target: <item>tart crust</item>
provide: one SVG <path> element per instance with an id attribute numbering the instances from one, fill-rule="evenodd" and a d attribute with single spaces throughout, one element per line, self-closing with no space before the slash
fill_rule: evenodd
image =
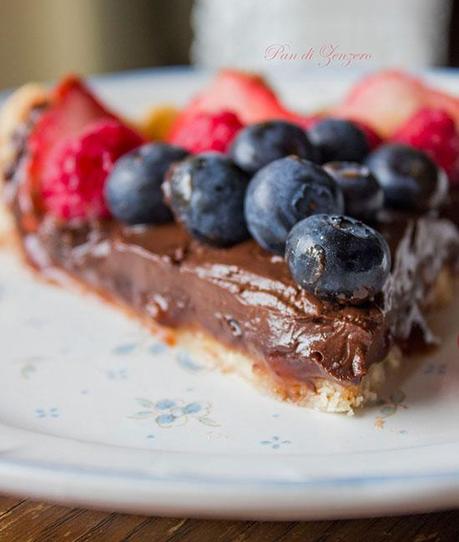
<path id="1" fill-rule="evenodd" d="M 2 173 L 0 177 L 0 188 L 3 181 L 3 174 L 14 162 L 16 158 L 16 148 L 14 142 L 15 135 L 18 128 L 26 122 L 29 117 L 30 113 L 35 107 L 40 106 L 47 102 L 48 98 L 48 93 L 44 87 L 38 84 L 31 83 L 21 87 L 12 94 L 6 101 L 0 111 L 0 166 Z"/>

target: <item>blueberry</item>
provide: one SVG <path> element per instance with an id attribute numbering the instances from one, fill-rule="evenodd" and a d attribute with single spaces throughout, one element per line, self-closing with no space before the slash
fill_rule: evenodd
<path id="1" fill-rule="evenodd" d="M 150 143 L 142 146 L 121 157 L 116 163 L 107 180 L 105 188 L 105 197 L 109 208 L 113 216 L 122 222 L 129 224 L 158 224 L 171 221 L 173 217 L 171 212 L 164 202 L 161 186 L 165 173 L 171 164 L 186 157 L 188 153 L 181 148 L 161 143 Z"/>
<path id="2" fill-rule="evenodd" d="M 272 161 L 290 155 L 294 155 L 314 161 L 317 157 L 317 153 L 303 130 L 296 125 L 283 121 L 269 121 L 251 125 L 240 131 L 233 142 L 230 149 L 230 156 L 240 168 L 251 174 L 257 171 Z"/>
<path id="3" fill-rule="evenodd" d="M 374 215 L 384 206 L 384 192 L 376 179 L 372 174 L 367 166 L 352 162 L 329 162 L 322 167 L 333 177 L 343 191 L 345 203 L 345 211 L 347 215 L 357 218 L 374 218 Z"/>
<path id="4" fill-rule="evenodd" d="M 437 207 L 442 203 L 447 195 L 448 183 L 446 174 L 423 152 L 403 144 L 394 143 L 382 145 L 368 156 L 365 163 L 376 177 L 384 190 L 385 198 L 385 206 L 393 208 L 423 211 Z"/>
<path id="5" fill-rule="evenodd" d="M 320 167 L 308 161 L 295 157 L 287 157 L 272 162 L 257 172 L 250 182 L 245 201 L 245 214 L 249 230 L 258 243 L 265 249 L 280 255 L 284 255 L 285 243 L 288 233 L 297 222 L 314 213 L 342 213 L 344 208 L 344 202 L 342 193 L 336 182 Z"/>
<path id="6" fill-rule="evenodd" d="M 341 303 L 360 304 L 370 299 L 382 290 L 390 271 L 391 259 L 389 247 L 382 235 L 368 226 L 352 218 L 344 216 L 319 214 L 309 217 L 296 224 L 288 236 L 286 247 L 286 260 L 295 281 L 305 289 L 320 298 Z"/>
<path id="7" fill-rule="evenodd" d="M 333 161 L 346 161 L 361 162 L 369 152 L 369 145 L 366 136 L 362 130 L 349 120 L 327 118 L 316 123 L 307 131 L 310 141 L 318 148 L 321 163 Z"/>
<path id="8" fill-rule="evenodd" d="M 178 221 L 182 223 L 192 235 L 203 241 L 216 246 L 229 246 L 242 241 L 249 236 L 245 222 L 243 209 L 244 197 L 248 183 L 248 177 L 229 158 L 222 154 L 210 152 L 190 157 L 172 166 L 166 177 L 166 181 L 163 185 L 163 190 Z"/>

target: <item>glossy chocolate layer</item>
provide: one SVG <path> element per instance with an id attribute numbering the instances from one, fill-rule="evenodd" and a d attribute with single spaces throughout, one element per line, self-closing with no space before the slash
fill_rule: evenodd
<path id="1" fill-rule="evenodd" d="M 283 260 L 264 251 L 253 241 L 248 241 L 229 249 L 218 249 L 207 246 L 193 239 L 178 225 L 127 228 L 113 223 L 99 224 L 89 228 L 61 229 L 50 219 L 43 220 L 38 233 L 25 237 L 25 247 L 35 264 L 43 269 L 62 268 L 85 283 L 127 304 L 140 314 L 149 316 L 162 325 L 203 330 L 228 346 L 251 356 L 257 363 L 265 365 L 279 377 L 303 381 L 320 376 L 331 377 L 342 382 L 358 383 L 372 364 L 384 358 L 393 339 L 407 339 L 415 325 L 426 331 L 426 339 L 430 340 L 422 314 L 422 305 L 439 271 L 458 249 L 457 230 L 447 221 L 429 217 L 410 220 L 398 219 L 380 227 L 393 248 L 394 269 L 384 294 L 375 302 L 362 307 L 342 306 L 321 301 L 297 286 L 293 281 Z"/>

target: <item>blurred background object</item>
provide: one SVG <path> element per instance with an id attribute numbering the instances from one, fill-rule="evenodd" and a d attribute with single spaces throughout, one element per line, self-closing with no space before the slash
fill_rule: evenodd
<path id="1" fill-rule="evenodd" d="M 3 88 L 32 80 L 45 80 L 57 78 L 64 73 L 71 71 L 83 74 L 106 72 L 145 67 L 188 63 L 191 38 L 190 16 L 193 0 L 0 0 L 0 81 Z"/>
<path id="2" fill-rule="evenodd" d="M 83 0 L 0 0 L 0 86 L 4 88 L 31 80 L 54 79 L 69 71 L 87 74 L 166 65 L 188 64 L 191 58 L 196 65 L 212 68 L 229 65 L 266 70 L 279 66 L 300 69 L 317 67 L 322 58 L 321 47 L 328 47 L 329 57 L 335 46 L 336 59 L 329 65 L 344 64 L 339 54 L 359 53 L 369 56 L 352 62 L 354 66 L 366 68 L 393 65 L 416 68 L 437 65 L 459 66 L 459 0 L 385 0 L 379 3 L 363 0 L 230 0 Z M 315 49 L 311 58 L 286 61 L 282 56 L 282 46 L 284 53 L 306 54 L 309 49 Z"/>
<path id="3" fill-rule="evenodd" d="M 291 67 L 316 67 L 354 65 L 371 62 L 373 66 L 398 66 L 415 68 L 446 63 L 448 48 L 448 29 L 451 7 L 451 0 L 385 0 L 381 2 L 371 2 L 367 0 L 260 0 L 232 0 L 196 0 L 194 11 L 195 38 L 192 49 L 193 57 L 197 64 L 213 68 L 223 65 L 235 65 L 252 69 L 269 69 L 273 64 Z M 361 55 L 360 60 L 352 55 Z"/>

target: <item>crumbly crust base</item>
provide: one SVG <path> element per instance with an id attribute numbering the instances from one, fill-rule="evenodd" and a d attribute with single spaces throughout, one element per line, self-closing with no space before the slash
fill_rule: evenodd
<path id="1" fill-rule="evenodd" d="M 212 367 L 217 367 L 224 373 L 235 373 L 264 393 L 282 401 L 323 412 L 353 414 L 355 409 L 371 403 L 378 399 L 378 394 L 389 375 L 397 370 L 401 362 L 401 353 L 398 347 L 394 346 L 384 360 L 372 366 L 359 385 L 346 385 L 331 379 L 321 378 L 314 378 L 306 382 L 283 381 L 273 376 L 270 372 L 259 365 L 256 361 L 245 355 L 227 348 L 208 335 L 185 330 L 174 333 L 177 346 L 185 349 L 193 356 L 203 361 Z"/>
<path id="2" fill-rule="evenodd" d="M 15 159 L 15 155 L 17 150 L 14 144 L 14 136 L 18 127 L 25 123 L 29 117 L 31 110 L 40 105 L 44 104 L 48 99 L 48 93 L 46 89 L 40 85 L 31 83 L 21 87 L 12 94 L 6 101 L 0 111 L 0 166 L 2 174 Z M 0 189 L 3 179 L 1 174 L 0 179 Z"/>

